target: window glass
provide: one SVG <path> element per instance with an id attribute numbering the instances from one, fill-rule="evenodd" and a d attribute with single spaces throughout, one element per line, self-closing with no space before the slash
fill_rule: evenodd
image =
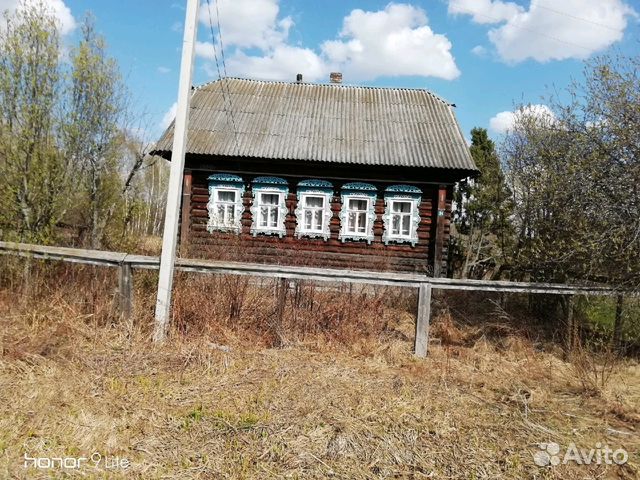
<path id="1" fill-rule="evenodd" d="M 347 231 L 350 233 L 365 234 L 367 229 L 367 218 L 368 200 L 358 199 L 349 199 L 348 204 L 347 218 L 348 222 L 347 227 Z"/>
<path id="2" fill-rule="evenodd" d="M 349 202 L 349 210 L 363 211 L 367 211 L 366 210 L 368 206 L 368 202 L 367 200 L 357 199 L 350 199 Z"/>
<path id="3" fill-rule="evenodd" d="M 262 194 L 261 196 L 262 200 L 262 204 L 269 205 L 278 205 L 279 201 L 279 195 L 277 194 Z"/>
<path id="4" fill-rule="evenodd" d="M 411 233 L 411 202 L 401 201 L 391 201 L 391 212 L 390 216 L 391 226 L 391 232 L 392 236 L 408 237 Z"/>
<path id="5" fill-rule="evenodd" d="M 324 197 L 316 196 L 306 196 L 305 199 L 305 207 L 312 208 L 323 208 L 324 206 Z"/>
<path id="6" fill-rule="evenodd" d="M 279 214 L 280 194 L 263 193 L 260 194 L 259 217 L 258 226 L 265 228 L 277 228 L 278 226 Z"/>
<path id="7" fill-rule="evenodd" d="M 217 192 L 218 196 L 218 201 L 221 202 L 231 202 L 235 203 L 236 199 L 236 192 L 232 191 L 219 191 Z"/>
<path id="8" fill-rule="evenodd" d="M 394 212 L 411 213 L 411 204 L 410 202 L 398 201 L 394 201 L 392 211 Z"/>

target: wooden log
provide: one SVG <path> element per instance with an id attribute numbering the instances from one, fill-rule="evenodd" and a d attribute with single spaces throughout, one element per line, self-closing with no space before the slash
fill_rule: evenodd
<path id="1" fill-rule="evenodd" d="M 119 266 L 118 287 L 118 310 L 121 316 L 127 319 L 131 317 L 133 306 L 133 288 L 132 269 L 130 263 L 123 263 Z"/>
<path id="2" fill-rule="evenodd" d="M 419 286 L 418 311 L 417 309 L 416 326 L 414 352 L 417 357 L 422 358 L 426 357 L 428 349 L 429 330 L 431 306 L 431 284 L 424 283 Z"/>

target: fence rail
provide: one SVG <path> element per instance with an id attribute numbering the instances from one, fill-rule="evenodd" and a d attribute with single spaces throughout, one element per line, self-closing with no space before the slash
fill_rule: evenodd
<path id="1" fill-rule="evenodd" d="M 415 274 L 274 265 L 179 258 L 176 262 L 176 270 L 209 274 L 221 274 L 244 275 L 282 279 L 367 284 L 419 288 L 419 297 L 416 324 L 415 349 L 416 355 L 422 357 L 427 354 L 431 295 L 432 289 L 517 293 L 554 294 L 571 296 L 576 294 L 613 296 L 622 293 L 615 288 L 593 285 L 580 286 L 559 284 L 436 278 Z M 159 257 L 129 254 L 125 253 L 26 244 L 0 241 L 0 254 L 16 255 L 31 258 L 36 258 L 119 268 L 119 308 L 124 315 L 130 315 L 133 303 L 132 273 L 134 269 L 159 269 Z"/>

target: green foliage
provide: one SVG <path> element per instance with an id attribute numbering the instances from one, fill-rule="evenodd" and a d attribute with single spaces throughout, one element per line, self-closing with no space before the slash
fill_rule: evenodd
<path id="1" fill-rule="evenodd" d="M 120 148 L 123 143 L 120 127 L 126 108 L 124 95 L 127 89 L 123 86 L 116 62 L 107 56 L 104 39 L 96 34 L 92 18 L 88 16 L 82 26 L 82 36 L 79 44 L 71 53 L 72 70 L 71 75 L 69 121 L 65 126 L 67 155 L 75 159 L 81 182 L 81 191 L 85 196 L 85 201 L 79 204 L 83 207 L 77 211 L 84 224 L 89 226 L 91 248 L 100 248 L 106 226 L 112 218 L 122 195 L 122 181 L 119 168 Z"/>
<path id="2" fill-rule="evenodd" d="M 61 77 L 59 36 L 53 18 L 40 16 L 38 8 L 43 8 L 42 3 L 31 9 L 21 9 L 12 17 L 4 16 L 5 24 L 0 30 L 0 43 L 2 47 L 0 62 L 0 175 L 3 180 L 3 187 L 0 191 L 0 229 L 5 237 L 37 242 L 47 241 L 51 236 L 53 228 L 65 211 L 64 193 L 68 186 L 69 180 L 56 134 L 62 121 L 58 103 Z"/>
<path id="3" fill-rule="evenodd" d="M 69 62 L 63 61 L 57 24 L 46 2 L 26 2 L 12 15 L 5 15 L 5 25 L 0 28 L 0 174 L 4 187 L 0 192 L 0 237 L 28 242 L 45 243 L 52 242 L 62 226 L 75 230 L 76 242 L 98 248 L 105 245 L 123 245 L 131 235 L 132 207 L 146 200 L 134 197 L 145 193 L 144 176 L 138 181 L 137 175 L 143 168 L 152 166 L 156 161 L 145 159 L 145 145 L 131 135 L 127 126 L 129 119 L 128 93 L 114 59 L 108 56 L 104 39 L 97 34 L 91 17 L 87 16 L 82 25 L 78 43 L 70 49 Z M 147 230 L 145 222 L 138 222 L 139 231 Z M 153 185 L 151 191 L 161 194 L 164 190 Z"/>
<path id="4" fill-rule="evenodd" d="M 579 280 L 599 280 L 618 286 L 637 288 L 640 284 L 640 142 L 640 57 L 626 58 L 601 57 L 586 63 L 584 82 L 572 85 L 568 90 L 572 101 L 567 104 L 553 98 L 549 101 L 555 116 L 542 116 L 524 110 L 518 117 L 513 131 L 506 138 L 503 149 L 509 169 L 509 178 L 514 197 L 516 238 L 512 255 L 513 266 L 518 273 L 534 279 L 556 281 Z"/>
<path id="5" fill-rule="evenodd" d="M 505 185 L 504 176 L 494 143 L 488 136 L 486 129 L 475 128 L 471 130 L 472 142 L 470 152 L 480 172 L 479 178 L 465 179 L 458 184 L 455 194 L 456 211 L 454 217 L 454 222 L 459 236 L 455 249 L 458 253 L 458 264 L 463 278 L 472 277 L 482 278 L 489 274 L 499 273 L 499 267 L 504 264 L 504 254 L 506 245 L 509 239 L 509 229 L 508 220 L 511 208 L 510 202 L 511 196 Z"/>

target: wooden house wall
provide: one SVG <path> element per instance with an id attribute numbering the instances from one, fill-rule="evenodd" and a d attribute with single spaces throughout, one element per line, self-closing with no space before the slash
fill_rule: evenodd
<path id="1" fill-rule="evenodd" d="M 193 171 L 189 210 L 189 228 L 187 245 L 181 245 L 181 254 L 192 257 L 234 261 L 342 268 L 354 268 L 370 270 L 389 270 L 432 274 L 435 243 L 435 231 L 437 216 L 437 185 L 420 186 L 423 194 L 419 209 L 421 218 L 418 229 L 419 242 L 415 245 L 391 243 L 387 246 L 382 242 L 384 203 L 384 188 L 389 184 L 377 184 L 376 219 L 374 223 L 374 240 L 371 244 L 361 241 L 339 241 L 340 223 L 339 215 L 341 208 L 340 183 L 334 181 L 333 214 L 330 224 L 331 237 L 326 241 L 320 238 L 298 238 L 294 235 L 296 224 L 295 208 L 297 204 L 296 185 L 300 178 L 288 178 L 281 174 L 289 183 L 289 192 L 286 202 L 288 212 L 285 222 L 287 233 L 283 238 L 261 234 L 254 237 L 250 232 L 252 217 L 250 210 L 253 199 L 250 187 L 245 191 L 243 202 L 242 230 L 241 234 L 218 232 L 208 233 L 207 228 L 208 214 L 207 205 L 209 198 L 207 177 L 211 172 Z M 448 242 L 451 201 L 448 193 L 447 202 L 445 236 L 443 259 L 447 259 L 446 252 Z M 248 186 L 253 177 L 244 175 L 243 179 Z"/>

